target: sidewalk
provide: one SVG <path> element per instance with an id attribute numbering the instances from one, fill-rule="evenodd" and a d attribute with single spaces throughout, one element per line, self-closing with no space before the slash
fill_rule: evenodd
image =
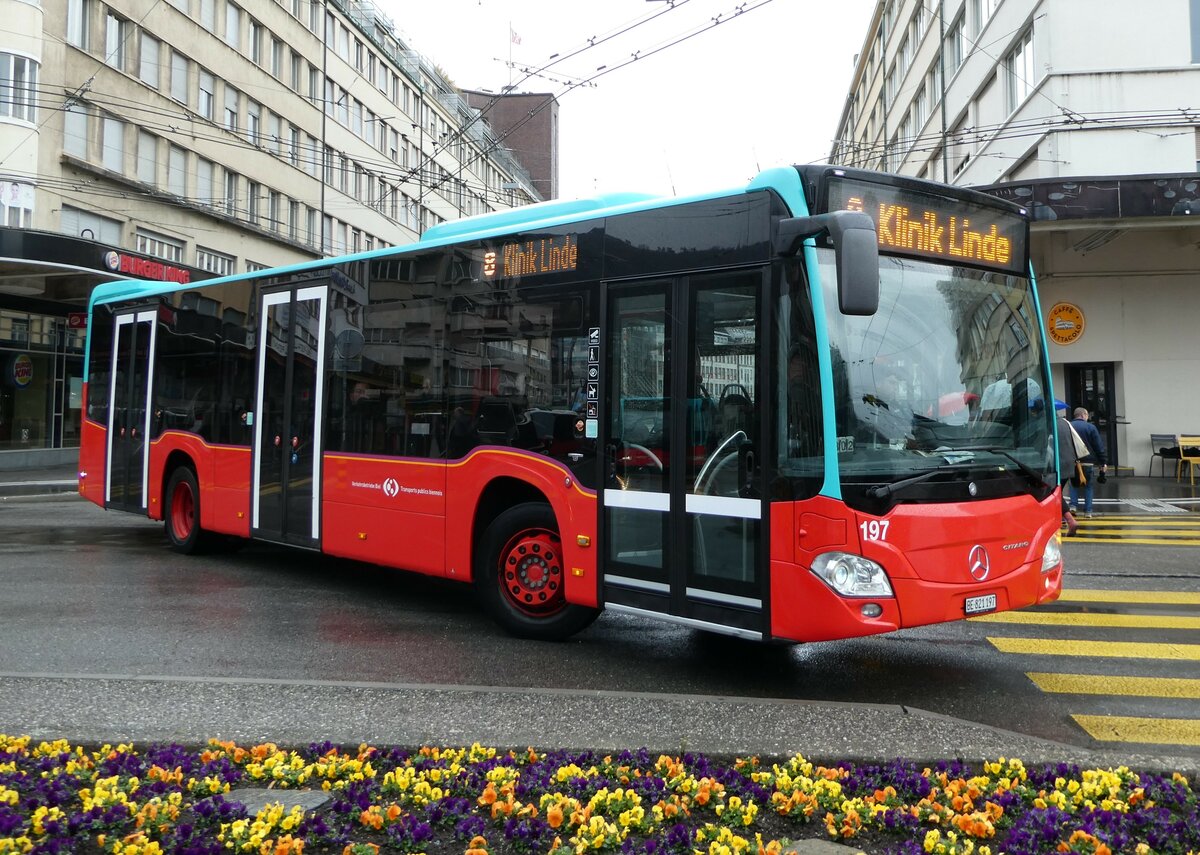
<path id="1" fill-rule="evenodd" d="M 26 469 L 0 469 L 0 500 L 12 497 L 76 493 L 78 488 L 78 467 L 74 462 L 54 466 Z"/>

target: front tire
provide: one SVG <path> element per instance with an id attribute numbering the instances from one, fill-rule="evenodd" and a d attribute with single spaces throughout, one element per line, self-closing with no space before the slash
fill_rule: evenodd
<path id="1" fill-rule="evenodd" d="M 550 506 L 539 503 L 524 503 L 505 510 L 486 528 L 476 553 L 476 586 L 486 611 L 507 631 L 519 637 L 543 640 L 562 640 L 584 629 L 598 616 L 600 610 L 568 603 L 565 596 L 565 568 L 556 519 Z"/>
<path id="2" fill-rule="evenodd" d="M 200 525 L 200 495 L 197 478 L 193 470 L 187 466 L 180 466 L 174 470 L 168 482 L 164 518 L 165 531 L 172 549 L 183 554 L 195 554 L 202 551 L 206 544 L 205 534 Z"/>

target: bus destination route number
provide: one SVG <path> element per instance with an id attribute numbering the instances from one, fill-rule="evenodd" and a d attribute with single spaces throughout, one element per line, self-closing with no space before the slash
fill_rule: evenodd
<path id="1" fill-rule="evenodd" d="M 968 201 L 936 196 L 911 189 L 833 178 L 829 183 L 828 206 L 830 210 L 847 210 L 865 212 L 875 221 L 880 251 L 997 269 L 1020 275 L 1026 274 L 1027 252 L 1024 240 L 1025 220 L 1018 214 Z"/>
<path id="2" fill-rule="evenodd" d="M 502 244 L 498 250 L 488 250 L 484 252 L 482 270 L 484 279 L 537 275 L 572 271 L 576 270 L 578 261 L 578 238 L 574 234 L 560 237 L 542 238 Z"/>

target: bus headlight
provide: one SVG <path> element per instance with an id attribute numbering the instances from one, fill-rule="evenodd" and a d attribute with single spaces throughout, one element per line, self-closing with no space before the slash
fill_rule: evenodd
<path id="1" fill-rule="evenodd" d="M 1047 544 L 1043 553 L 1041 573 L 1049 573 L 1062 563 L 1062 555 L 1060 541 L 1059 537 L 1056 535 L 1051 537 Z"/>
<path id="2" fill-rule="evenodd" d="M 862 556 L 839 552 L 831 552 L 818 556 L 811 567 L 812 571 L 836 592 L 845 597 L 892 597 L 893 593 L 890 583 L 882 566 Z"/>

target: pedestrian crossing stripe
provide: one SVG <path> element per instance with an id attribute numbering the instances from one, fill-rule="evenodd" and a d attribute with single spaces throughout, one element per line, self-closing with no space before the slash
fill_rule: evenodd
<path id="1" fill-rule="evenodd" d="M 1200 616 L 1162 615 L 1143 615 L 1100 613 L 1033 611 L 1008 611 L 982 615 L 969 618 L 973 622 L 1004 623 L 1029 625 L 1153 629 L 1200 629 Z"/>
<path id="2" fill-rule="evenodd" d="M 1080 589 L 1064 588 L 1061 593 L 1058 602 L 1157 604 L 1200 605 L 1200 592 L 1129 590 L 1099 589 Z"/>
<path id="3" fill-rule="evenodd" d="M 1177 516 L 1167 517 L 1160 517 L 1144 515 L 1119 515 L 1106 513 L 1102 516 L 1089 518 L 1085 517 L 1077 519 L 1081 526 L 1092 528 L 1110 525 L 1125 525 L 1132 524 L 1171 528 L 1190 529 L 1200 529 L 1200 516 L 1192 515 L 1185 519 L 1181 519 Z"/>
<path id="4" fill-rule="evenodd" d="M 1190 719 L 1167 719 L 1075 714 L 1071 717 L 1095 740 L 1105 742 L 1138 743 L 1151 744 L 1200 746 L 1200 720 Z"/>
<path id="5" fill-rule="evenodd" d="M 1200 546 L 1200 539 L 1185 539 L 1172 537 L 1168 538 L 1140 538 L 1128 537 L 1114 532 L 1108 536 L 1088 537 L 1083 527 L 1076 536 L 1069 538 L 1070 543 L 1118 543 L 1126 545 L 1177 546 Z"/>
<path id="6" fill-rule="evenodd" d="M 1044 693 L 1059 694 L 1113 695 L 1131 697 L 1184 699 L 1200 699 L 1200 679 L 1097 675 L 1091 674 L 1066 674 L 1043 672 L 1027 672 L 1026 676 Z"/>
<path id="7" fill-rule="evenodd" d="M 1178 644 L 1025 638 L 1019 637 L 987 637 L 987 641 L 1000 652 L 1018 654 L 1106 658 L 1165 659 L 1200 661 L 1200 644 Z"/>

